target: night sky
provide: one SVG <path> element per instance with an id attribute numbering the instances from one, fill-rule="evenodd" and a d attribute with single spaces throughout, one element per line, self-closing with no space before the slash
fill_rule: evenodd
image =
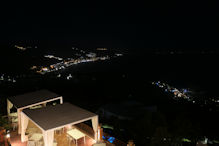
<path id="1" fill-rule="evenodd" d="M 24 41 L 66 42 L 75 42 L 80 44 L 95 45 L 99 44 L 107 47 L 107 46 L 135 48 L 189 48 L 218 48 L 218 24 L 216 23 L 218 18 L 218 2 L 214 1 L 200 0 L 202 1 L 150 1 L 138 2 L 134 1 L 128 2 L 93 1 L 87 2 L 73 2 L 69 3 L 60 1 L 54 1 L 46 3 L 31 2 L 27 3 L 18 2 L 2 3 L 0 12 L 1 14 L 1 22 L 0 26 L 1 36 L 1 42 Z"/>

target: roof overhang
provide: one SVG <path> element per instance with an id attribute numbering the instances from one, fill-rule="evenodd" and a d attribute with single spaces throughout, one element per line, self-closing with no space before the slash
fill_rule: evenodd
<path id="1" fill-rule="evenodd" d="M 15 108 L 19 109 L 23 109 L 27 108 L 41 104 L 57 100 L 61 100 L 62 102 L 62 96 L 59 95 L 55 93 L 51 92 L 47 90 L 39 90 L 37 91 L 28 93 L 12 97 L 8 97 L 8 100 L 12 103 Z"/>
<path id="2" fill-rule="evenodd" d="M 46 131 L 58 129 L 64 127 L 68 125 L 72 125 L 80 123 L 86 121 L 90 120 L 93 118 L 98 117 L 98 115 L 76 106 L 69 103 L 63 103 L 65 104 L 60 104 L 53 106 L 48 106 L 44 108 L 36 109 L 35 110 L 27 109 L 23 110 L 23 113 L 34 123 L 38 126 L 41 130 Z"/>

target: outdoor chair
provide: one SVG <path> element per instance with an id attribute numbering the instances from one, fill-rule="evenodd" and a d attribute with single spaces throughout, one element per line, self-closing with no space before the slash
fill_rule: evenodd
<path id="1" fill-rule="evenodd" d="M 11 125 L 14 132 L 17 128 L 18 126 L 18 123 L 16 122 L 12 122 Z"/>
<path id="2" fill-rule="evenodd" d="M 29 140 L 28 139 L 27 146 L 35 146 L 35 141 Z"/>
<path id="3" fill-rule="evenodd" d="M 53 146 L 57 146 L 57 142 L 55 142 L 54 141 Z"/>
<path id="4" fill-rule="evenodd" d="M 55 130 L 55 133 L 59 135 L 62 135 L 60 134 L 64 133 L 64 128 L 59 129 Z"/>
<path id="5" fill-rule="evenodd" d="M 74 143 L 75 145 L 75 140 L 74 140 L 72 136 L 71 138 L 71 136 L 67 134 L 68 142 L 69 140 L 69 146 L 73 140 Z"/>
<path id="6" fill-rule="evenodd" d="M 43 140 L 42 140 L 38 142 L 37 145 L 38 146 L 44 146 L 44 144 Z"/>

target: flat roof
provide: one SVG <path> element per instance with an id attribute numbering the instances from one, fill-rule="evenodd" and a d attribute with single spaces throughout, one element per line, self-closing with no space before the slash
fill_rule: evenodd
<path id="1" fill-rule="evenodd" d="M 35 109 L 36 110 L 26 109 L 22 111 L 34 122 L 44 130 L 46 131 L 47 130 L 58 128 L 58 127 L 62 127 L 69 124 L 74 124 L 79 123 L 84 121 L 89 120 L 93 117 L 98 115 L 91 112 L 76 106 L 69 103 L 63 103 L 65 104 L 60 104 L 53 106 L 48 106 L 43 108 Z"/>
<path id="2" fill-rule="evenodd" d="M 38 91 L 26 93 L 24 94 L 11 97 L 8 97 L 9 101 L 17 108 L 20 108 L 25 107 L 29 105 L 31 105 L 45 101 L 59 97 L 59 95 L 50 91 L 46 90 L 38 90 Z"/>

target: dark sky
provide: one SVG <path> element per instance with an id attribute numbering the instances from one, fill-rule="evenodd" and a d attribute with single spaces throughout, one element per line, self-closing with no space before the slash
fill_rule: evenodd
<path id="1" fill-rule="evenodd" d="M 56 2 L 56 1 L 44 3 L 32 2 L 27 3 L 17 2 L 1 3 L 1 22 L 0 26 L 1 34 L 1 42 L 5 42 L 17 40 L 21 40 L 56 41 L 73 41 L 81 43 L 111 45 L 117 46 L 147 48 L 211 48 L 218 48 L 218 25 L 217 21 L 219 16 L 218 2 L 206 0 L 192 1 L 179 0 L 175 1 L 155 1 L 146 1 L 140 2 L 134 1 L 128 2 L 93 1 L 87 2 L 83 1 L 70 3 L 60 1 Z"/>

